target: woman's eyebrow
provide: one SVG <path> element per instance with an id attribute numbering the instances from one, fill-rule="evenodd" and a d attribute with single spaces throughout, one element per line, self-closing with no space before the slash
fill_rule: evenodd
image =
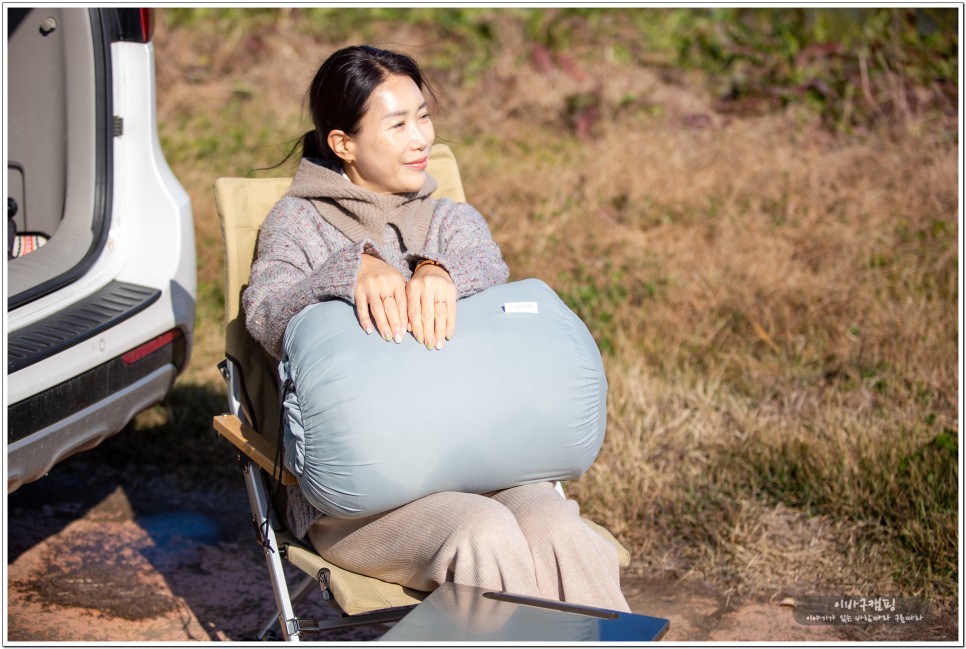
<path id="1" fill-rule="evenodd" d="M 406 116 L 409 112 L 406 110 L 398 110 L 384 115 L 381 119 L 383 120 L 396 118 Z M 424 101 L 417 109 L 417 112 L 427 107 L 428 102 Z"/>

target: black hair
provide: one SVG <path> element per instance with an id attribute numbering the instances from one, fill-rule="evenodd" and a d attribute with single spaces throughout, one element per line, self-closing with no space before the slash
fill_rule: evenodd
<path id="1" fill-rule="evenodd" d="M 331 162 L 338 162 L 338 158 L 328 145 L 328 134 L 333 130 L 341 130 L 350 135 L 357 133 L 361 119 L 368 108 L 371 95 L 376 88 L 391 76 L 406 76 L 413 80 L 417 87 L 433 96 L 432 90 L 426 82 L 418 65 L 410 56 L 396 52 L 362 45 L 343 48 L 335 52 L 324 61 L 315 75 L 308 91 L 309 108 L 315 128 L 302 136 L 302 157 L 319 158 Z"/>

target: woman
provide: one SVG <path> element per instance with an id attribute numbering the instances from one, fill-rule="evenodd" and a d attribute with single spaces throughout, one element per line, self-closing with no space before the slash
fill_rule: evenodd
<path id="1" fill-rule="evenodd" d="M 327 299 L 342 299 L 353 303 L 362 329 L 399 344 L 410 333 L 429 350 L 441 350 L 456 331 L 457 299 L 505 282 L 509 272 L 482 216 L 468 204 L 429 198 L 437 183 L 425 172 L 435 134 L 420 70 L 409 56 L 361 45 L 339 50 L 322 64 L 308 91 L 314 126 L 302 139 L 302 159 L 289 190 L 268 215 L 260 232 L 257 253 L 243 301 L 249 332 L 276 358 L 282 355 L 282 338 L 289 321 L 306 306 Z M 562 499 L 549 483 L 538 483 L 481 495 L 449 492 L 430 495 L 392 511 L 362 519 L 338 519 L 323 515 L 308 503 L 297 487 L 289 488 L 288 525 L 299 538 L 307 536 L 320 555 L 343 568 L 427 592 L 446 581 L 626 611 L 628 607 L 620 591 L 616 548 L 581 522 L 576 503 Z"/>

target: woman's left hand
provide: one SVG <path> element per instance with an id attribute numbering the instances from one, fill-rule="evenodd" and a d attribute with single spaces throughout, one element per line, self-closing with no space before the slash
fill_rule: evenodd
<path id="1" fill-rule="evenodd" d="M 427 349 L 442 349 L 446 341 L 452 338 L 455 328 L 457 294 L 455 285 L 449 274 L 443 267 L 435 265 L 424 265 L 417 269 L 406 286 L 409 324 L 416 341 L 426 345 Z"/>

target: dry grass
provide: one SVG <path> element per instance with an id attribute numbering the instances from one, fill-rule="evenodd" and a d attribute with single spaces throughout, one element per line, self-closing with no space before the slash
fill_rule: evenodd
<path id="1" fill-rule="evenodd" d="M 633 548 L 635 569 L 709 581 L 736 595 L 799 593 L 924 594 L 948 607 L 957 593 L 958 501 L 958 180 L 955 124 L 925 114 L 854 137 L 835 136 L 801 106 L 750 117 L 721 116 L 697 79 L 665 68 L 615 61 L 607 43 L 585 41 L 563 57 L 540 57 L 511 13 L 491 25 L 498 46 L 488 66 L 461 82 L 452 68 L 432 66 L 446 45 L 445 37 L 412 27 L 369 26 L 369 40 L 400 44 L 425 61 L 441 100 L 436 132 L 457 151 L 469 199 L 485 214 L 516 278 L 537 276 L 554 286 L 587 322 L 604 351 L 610 385 L 607 441 L 591 472 L 568 487 L 584 508 Z M 220 243 L 209 188 L 214 178 L 276 163 L 307 125 L 300 115 L 301 96 L 317 64 L 334 48 L 352 41 L 329 42 L 289 12 L 256 33 L 229 30 L 222 39 L 204 38 L 202 30 L 157 28 L 159 115 L 168 158 L 193 200 L 199 245 L 200 316 L 193 363 L 182 382 L 218 385 L 214 364 L 221 358 Z"/>

